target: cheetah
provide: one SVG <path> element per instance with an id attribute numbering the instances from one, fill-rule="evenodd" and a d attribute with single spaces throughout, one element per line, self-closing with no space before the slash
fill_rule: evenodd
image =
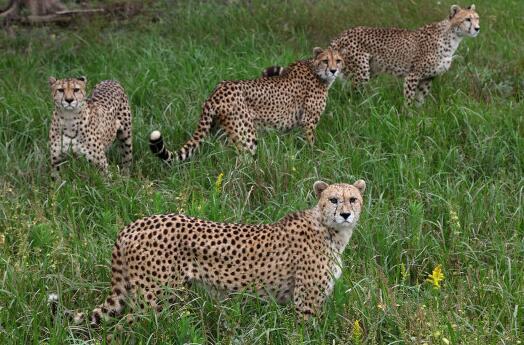
<path id="1" fill-rule="evenodd" d="M 286 72 L 277 77 L 235 81 L 221 81 L 204 104 L 199 124 L 191 139 L 181 148 L 175 154 L 166 149 L 160 131 L 153 131 L 150 135 L 150 148 L 157 157 L 169 163 L 174 160 L 183 161 L 189 159 L 205 137 L 209 134 L 213 123 L 217 124 L 224 129 L 229 139 L 237 146 L 240 151 L 246 151 L 254 155 L 257 147 L 256 132 L 257 127 L 270 127 L 282 130 L 289 130 L 295 127 L 302 127 L 309 144 L 313 145 L 315 138 L 314 132 L 321 115 L 325 109 L 329 88 L 340 72 L 343 64 L 341 55 L 333 49 L 324 50 L 317 47 L 314 51 L 314 57 L 307 60 L 301 60 L 286 67 Z"/>
<path id="2" fill-rule="evenodd" d="M 58 176 L 61 164 L 66 160 L 66 153 L 71 152 L 75 155 L 86 157 L 88 161 L 99 167 L 102 171 L 107 172 L 108 164 L 105 152 L 116 138 L 119 143 L 120 150 L 122 154 L 122 166 L 128 170 L 132 160 L 132 139 L 131 114 L 128 99 L 123 88 L 118 82 L 110 80 L 103 81 L 96 85 L 90 98 L 86 98 L 86 87 L 87 81 L 86 77 L 72 78 L 58 80 L 50 76 L 49 82 L 55 106 L 49 133 L 51 156 L 51 163 L 54 177 Z"/>
<path id="3" fill-rule="evenodd" d="M 475 4 L 463 9 L 456 5 L 450 7 L 449 17 L 442 21 L 430 24 L 415 30 L 392 28 L 354 27 L 342 33 L 330 43 L 330 48 L 340 51 L 344 60 L 343 77 L 352 77 L 355 86 L 362 85 L 378 74 L 387 73 L 404 78 L 404 96 L 408 107 L 415 100 L 417 105 L 421 105 L 430 91 L 432 81 L 435 77 L 444 73 L 450 68 L 453 55 L 464 37 L 476 37 L 480 31 L 479 16 L 475 10 Z M 269 77 L 278 75 L 282 72 L 279 66 L 272 66 L 264 69 L 263 74 Z"/>
<path id="4" fill-rule="evenodd" d="M 92 311 L 89 320 L 91 326 L 96 326 L 111 316 L 120 316 L 126 304 L 161 310 L 160 299 L 172 297 L 172 290 L 183 285 L 195 283 L 219 294 L 241 291 L 253 291 L 263 298 L 271 297 L 280 303 L 292 302 L 299 316 L 306 319 L 320 313 L 323 303 L 332 291 L 336 279 L 341 276 L 343 252 L 350 239 L 361 214 L 366 183 L 363 179 L 351 184 L 328 184 L 322 181 L 315 182 L 313 188 L 318 200 L 316 207 L 290 214 L 273 224 L 234 224 L 213 222 L 178 214 L 155 215 L 137 220 L 120 231 L 112 252 L 112 292 L 105 302 Z M 78 312 L 73 316 L 77 324 L 86 320 L 85 313 Z M 50 295 L 50 301 L 54 303 L 56 312 L 57 295 Z M 134 303 L 138 296 L 143 296 L 141 305 Z"/>

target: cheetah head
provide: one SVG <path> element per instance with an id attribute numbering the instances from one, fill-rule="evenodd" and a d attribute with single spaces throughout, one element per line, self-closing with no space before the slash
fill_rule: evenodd
<path id="1" fill-rule="evenodd" d="M 343 66 L 343 61 L 342 57 L 339 52 L 330 48 L 324 49 L 317 47 L 313 49 L 314 55 L 314 64 L 316 71 L 320 78 L 329 82 L 334 81 L 341 71 Z"/>
<path id="2" fill-rule="evenodd" d="M 51 89 L 54 102 L 57 109 L 60 109 L 68 111 L 75 111 L 82 107 L 86 94 L 86 77 L 60 79 L 58 80 L 53 77 L 49 77 L 48 81 Z"/>
<path id="3" fill-rule="evenodd" d="M 475 10 L 475 5 L 472 5 L 464 9 L 461 8 L 457 5 L 452 5 L 450 9 L 450 15 L 449 17 L 451 24 L 452 29 L 460 36 L 465 36 L 476 37 L 480 30 L 479 20 L 479 16 Z"/>
<path id="4" fill-rule="evenodd" d="M 366 187 L 365 180 L 359 180 L 352 184 L 335 184 L 329 185 L 321 180 L 314 183 L 314 190 L 318 199 L 318 206 L 320 213 L 322 224 L 338 231 L 351 231 L 355 226 L 360 216 L 363 200 L 362 195 Z"/>

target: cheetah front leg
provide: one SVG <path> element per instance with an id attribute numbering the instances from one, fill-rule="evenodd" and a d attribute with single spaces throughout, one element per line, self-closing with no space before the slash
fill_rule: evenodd
<path id="1" fill-rule="evenodd" d="M 319 121 L 322 114 L 325 109 L 326 103 L 326 97 L 321 98 L 315 97 L 309 97 L 305 104 L 305 108 L 301 123 L 304 133 L 305 138 L 311 147 L 315 142 L 315 131 Z"/>
<path id="2" fill-rule="evenodd" d="M 53 118 L 50 129 L 49 134 L 50 149 L 51 161 L 51 175 L 53 179 L 59 179 L 59 172 L 61 164 L 66 160 L 66 156 L 63 151 L 62 142 L 62 137 L 58 128 L 58 122 L 56 114 L 53 114 Z"/>
<path id="3" fill-rule="evenodd" d="M 59 172 L 61 164 L 66 160 L 66 155 L 63 153 L 60 142 L 53 142 L 51 145 L 51 168 L 52 170 L 51 175 L 53 179 L 58 179 L 59 177 Z"/>
<path id="4" fill-rule="evenodd" d="M 344 57 L 344 65 L 343 74 L 344 78 L 350 79 L 352 84 L 353 88 L 357 89 L 361 89 L 371 78 L 371 67 L 370 63 L 371 59 L 371 54 L 365 53 L 354 53 Z"/>
<path id="5" fill-rule="evenodd" d="M 404 84 L 404 91 L 405 103 L 407 106 L 411 106 L 415 97 L 416 93 L 420 80 L 421 79 L 419 75 L 415 73 L 410 73 L 405 77 Z"/>
<path id="6" fill-rule="evenodd" d="M 303 124 L 303 129 L 305 138 L 310 146 L 313 147 L 315 142 L 315 132 L 316 128 L 320 115 L 318 115 L 313 117 L 306 120 L 307 122 Z"/>
<path id="7" fill-rule="evenodd" d="M 123 129 L 117 132 L 117 137 L 121 155 L 121 159 L 122 161 L 121 165 L 124 171 L 128 173 L 130 169 L 132 162 L 132 141 L 131 128 L 124 125 Z"/>
<path id="8" fill-rule="evenodd" d="M 360 53 L 351 56 L 344 61 L 346 67 L 344 75 L 351 75 L 353 87 L 357 89 L 361 88 L 370 81 L 371 75 L 371 70 L 370 63 L 371 55 L 367 53 Z"/>
<path id="9" fill-rule="evenodd" d="M 306 320 L 320 312 L 323 303 L 325 299 L 324 289 L 322 289 L 319 283 L 314 280 L 313 274 L 308 276 L 303 272 L 297 272 L 297 276 L 295 279 L 295 286 L 293 292 L 293 299 L 296 311 L 299 313 L 302 318 Z"/>
<path id="10" fill-rule="evenodd" d="M 98 167 L 103 173 L 108 174 L 108 163 L 106 155 L 102 144 L 95 144 L 89 143 L 82 147 L 81 147 L 80 151 L 90 163 Z"/>
<path id="11" fill-rule="evenodd" d="M 432 78 L 428 78 L 430 79 L 424 79 L 420 81 L 417 87 L 416 100 L 418 106 L 422 105 L 424 102 L 426 97 L 429 93 L 431 89 L 432 82 Z"/>
<path id="12" fill-rule="evenodd" d="M 127 99 L 121 106 L 118 113 L 118 120 L 120 127 L 117 132 L 117 137 L 119 144 L 122 162 L 121 165 L 123 169 L 127 172 L 129 172 L 132 162 L 132 117 L 131 113 Z"/>

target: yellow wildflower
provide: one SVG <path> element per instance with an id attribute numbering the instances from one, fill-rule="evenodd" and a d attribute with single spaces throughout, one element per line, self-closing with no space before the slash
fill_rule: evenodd
<path id="1" fill-rule="evenodd" d="M 352 334 L 354 340 L 357 341 L 362 337 L 363 331 L 358 320 L 355 320 L 353 325 Z"/>
<path id="2" fill-rule="evenodd" d="M 215 184 L 215 191 L 216 193 L 220 193 L 222 188 L 222 183 L 224 175 L 224 174 L 222 171 L 218 176 L 216 181 Z"/>
<path id="3" fill-rule="evenodd" d="M 5 241 L 5 237 L 4 234 L 0 234 L 0 246 L 4 245 Z"/>
<path id="4" fill-rule="evenodd" d="M 442 267 L 439 263 L 433 270 L 432 272 L 433 273 L 428 275 L 428 279 L 425 280 L 429 282 L 433 285 L 434 288 L 439 289 L 440 287 L 440 283 L 445 277 L 442 271 Z"/>

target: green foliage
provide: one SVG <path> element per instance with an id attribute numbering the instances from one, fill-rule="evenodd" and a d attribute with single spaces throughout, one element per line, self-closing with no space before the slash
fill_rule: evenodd
<path id="1" fill-rule="evenodd" d="M 160 127 L 172 149 L 182 145 L 196 127 L 202 103 L 220 80 L 258 77 L 264 67 L 307 57 L 314 46 L 326 46 L 330 38 L 351 25 L 390 25 L 413 28 L 446 17 L 451 2 L 347 1 L 324 0 L 279 2 L 153 2 L 142 14 L 125 20 L 83 19 L 70 27 L 13 27 L 13 36 L 2 31 L 0 38 L 0 343 L 53 344 L 95 342 L 110 334 L 121 343 L 149 343 L 284 344 L 416 343 L 515 344 L 524 338 L 524 209 L 524 121 L 523 91 L 524 69 L 524 1 L 476 2 L 481 18 L 481 34 L 475 39 L 464 39 L 450 71 L 435 81 L 431 99 L 408 116 L 402 106 L 401 81 L 387 76 L 374 79 L 363 91 L 352 91 L 347 83 L 337 82 L 331 90 L 326 112 L 319 124 L 315 148 L 308 147 L 297 130 L 284 134 L 273 131 L 261 132 L 256 161 L 237 153 L 219 134 L 209 138 L 191 162 L 167 167 L 150 155 L 147 142 L 149 132 Z M 132 326 L 120 321 L 123 331 L 110 322 L 98 331 L 69 326 L 66 320 L 51 320 L 46 302 L 48 292 L 58 292 L 65 308 L 90 310 L 109 293 L 111 249 L 119 229 L 136 218 L 156 213 L 179 212 L 216 221 L 273 222 L 289 212 L 315 204 L 311 186 L 315 180 L 352 182 L 358 178 L 366 179 L 365 210 L 355 235 L 346 250 L 344 271 L 321 317 L 303 324 L 295 318 L 292 307 L 263 302 L 247 294 L 218 300 L 198 288 L 183 292 L 176 305 L 156 315 L 150 312 L 138 315 Z M 107 78 L 121 81 L 130 97 L 134 119 L 134 166 L 130 177 L 119 176 L 116 153 L 110 151 L 112 176 L 104 177 L 83 160 L 69 161 L 60 182 L 51 181 L 47 137 L 52 108 L 46 77 L 51 76 L 87 75 L 89 86 Z M 438 290 L 425 280 L 440 263 L 445 277 Z M 220 189 L 215 182 L 224 173 Z"/>

